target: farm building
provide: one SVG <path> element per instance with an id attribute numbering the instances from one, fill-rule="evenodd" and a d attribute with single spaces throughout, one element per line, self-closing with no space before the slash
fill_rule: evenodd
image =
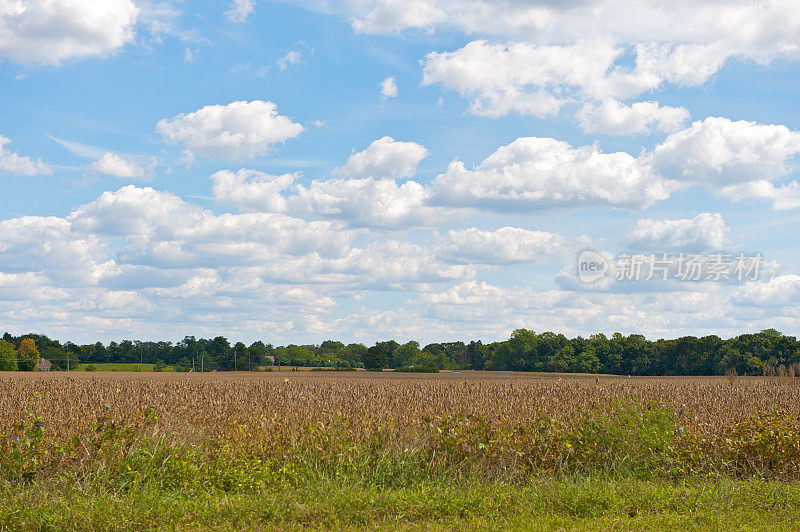
<path id="1" fill-rule="evenodd" d="M 49 360 L 42 358 L 40 358 L 37 364 L 34 369 L 36 370 L 34 371 L 50 371 L 52 366 L 52 364 Z"/>

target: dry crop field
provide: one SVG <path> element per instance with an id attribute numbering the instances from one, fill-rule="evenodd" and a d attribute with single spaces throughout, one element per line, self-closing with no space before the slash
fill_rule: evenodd
<path id="1" fill-rule="evenodd" d="M 498 528 L 631 527 L 710 528 L 796 526 L 800 504 L 800 385 L 793 378 L 632 378 L 605 376 L 472 372 L 428 374 L 345 372 L 277 371 L 269 373 L 172 374 L 168 373 L 0 373 L 0 528 L 18 529 L 287 528 L 393 528 L 399 526 Z"/>
<path id="2" fill-rule="evenodd" d="M 677 423 L 702 436 L 721 434 L 745 422 L 780 414 L 800 412 L 800 386 L 793 381 L 758 377 L 664 377 L 642 378 L 482 372 L 469 371 L 433 374 L 346 372 L 277 371 L 270 373 L 234 373 L 177 374 L 161 373 L 0 373 L 0 433 L 13 434 L 15 424 L 30 411 L 40 416 L 50 439 L 62 441 L 87 431 L 104 415 L 123 423 L 136 423 L 146 410 L 155 414 L 155 427 L 174 435 L 199 433 L 227 439 L 254 430 L 273 435 L 294 433 L 310 426 L 327 427 L 345 422 L 353 434 L 362 434 L 378 427 L 390 427 L 401 440 L 411 439 L 427 427 L 451 416 L 472 416 L 507 428 L 524 427 L 543 417 L 571 427 L 588 413 L 610 412 L 621 402 L 635 401 L 647 408 L 654 404 L 675 413 Z"/>

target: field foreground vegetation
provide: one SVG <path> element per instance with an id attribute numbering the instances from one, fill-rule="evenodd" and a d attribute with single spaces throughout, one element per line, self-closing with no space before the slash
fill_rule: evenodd
<path id="1" fill-rule="evenodd" d="M 0 374 L 0 528 L 45 529 L 74 527 L 91 530 L 169 528 L 302 528 L 509 527 L 532 528 L 794 528 L 800 515 L 800 388 L 793 379 L 745 378 L 646 378 L 541 376 L 529 374 L 449 373 L 434 375 L 338 372 L 325 375 L 289 372 L 269 374 Z"/>

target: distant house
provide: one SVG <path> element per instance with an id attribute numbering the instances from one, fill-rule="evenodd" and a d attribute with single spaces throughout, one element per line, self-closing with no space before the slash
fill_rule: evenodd
<path id="1" fill-rule="evenodd" d="M 34 371 L 50 371 L 52 366 L 52 364 L 49 360 L 42 358 L 40 358 L 37 364 L 34 369 L 36 370 Z"/>
<path id="2" fill-rule="evenodd" d="M 272 355 L 264 355 L 265 362 L 266 361 L 270 361 L 268 362 L 272 365 L 274 365 L 275 361 L 275 357 Z"/>

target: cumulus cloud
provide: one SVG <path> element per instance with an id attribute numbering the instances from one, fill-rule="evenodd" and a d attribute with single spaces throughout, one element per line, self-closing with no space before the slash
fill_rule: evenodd
<path id="1" fill-rule="evenodd" d="M 695 122 L 688 128 L 671 135 L 647 156 L 653 169 L 667 178 L 705 187 L 713 193 L 738 201 L 745 199 L 762 199 L 772 202 L 774 208 L 780 210 L 800 207 L 800 185 L 795 181 L 783 183 L 783 179 L 795 169 L 800 148 L 800 133 L 781 125 L 766 125 L 745 121 L 732 121 L 726 118 L 711 117 Z"/>
<path id="2" fill-rule="evenodd" d="M 47 281 L 55 289 L 92 284 L 114 264 L 108 256 L 108 249 L 100 239 L 90 234 L 76 234 L 71 231 L 70 222 L 63 218 L 49 217 L 24 216 L 0 221 L 0 250 L 3 256 L 2 272 L 18 274 L 37 273 L 42 281 Z"/>
<path id="3" fill-rule="evenodd" d="M 777 186 L 770 182 L 765 180 L 756 180 L 740 184 L 722 187 L 719 191 L 720 194 L 734 201 L 760 199 L 772 202 L 772 207 L 776 210 L 784 210 L 800 208 L 800 183 L 795 181 L 785 185 Z"/>
<path id="4" fill-rule="evenodd" d="M 134 179 L 144 177 L 144 168 L 132 160 L 111 152 L 107 152 L 99 159 L 90 165 L 91 169 L 98 173 L 121 178 L 127 178 Z"/>
<path id="5" fill-rule="evenodd" d="M 350 229 L 335 221 L 308 221 L 281 213 L 249 212 L 238 214 L 210 212 L 173 194 L 146 187 L 125 186 L 77 207 L 66 217 L 17 217 L 0 221 L 0 307 L 11 327 L 47 328 L 55 331 L 78 325 L 93 334 L 117 336 L 134 327 L 155 335 L 212 334 L 223 327 L 235 336 L 262 330 L 271 330 L 272 339 L 291 340 L 335 332 L 375 341 L 377 333 L 392 335 L 413 334 L 421 340 L 446 337 L 491 338 L 506 336 L 513 328 L 524 327 L 578 334 L 600 331 L 630 331 L 631 323 L 641 324 L 635 331 L 661 337 L 712 329 L 721 334 L 774 324 L 773 317 L 798 306 L 799 276 L 787 275 L 741 286 L 721 283 L 683 283 L 683 290 L 666 293 L 608 293 L 497 285 L 475 278 L 477 265 L 535 262 L 546 256 L 565 253 L 584 239 L 516 228 L 454 230 L 429 246 L 391 238 L 382 233 Z M 404 292 L 410 296 L 387 312 L 370 307 L 330 314 L 343 300 L 375 290 Z M 240 176 L 217 176 L 213 181 L 244 179 L 267 184 L 280 177 L 246 171 Z M 274 186 L 290 186 L 290 177 Z"/>
<path id="6" fill-rule="evenodd" d="M 800 186 L 795 182 L 784 184 L 778 181 L 791 170 L 799 134 L 781 126 L 767 126 L 710 117 L 668 137 L 652 151 L 633 156 L 624 152 L 603 153 L 596 145 L 575 147 L 552 138 L 522 137 L 498 149 L 472 169 L 456 159 L 428 185 L 410 180 L 399 184 L 394 178 L 411 177 L 428 150 L 416 143 L 395 141 L 388 136 L 373 142 L 366 150 L 354 153 L 336 173 L 343 177 L 314 180 L 307 185 L 295 184 L 297 175 L 274 176 L 250 170 L 222 171 L 212 176 L 216 202 L 250 211 L 285 212 L 344 220 L 351 225 L 365 227 L 429 227 L 476 210 L 499 212 L 601 207 L 640 210 L 669 197 L 675 191 L 697 185 L 734 200 L 759 199 L 770 201 L 776 209 L 800 208 Z M 645 226 L 652 231 L 657 224 L 675 239 L 672 243 L 662 240 L 661 245 L 718 247 L 728 229 L 718 215 L 704 214 L 692 220 L 642 221 L 630 243 L 644 242 Z"/>
<path id="7" fill-rule="evenodd" d="M 621 208 L 640 209 L 667 198 L 674 185 L 655 174 L 641 160 L 623 152 L 603 153 L 595 145 L 575 148 L 564 142 L 549 138 L 524 137 L 500 148 L 473 169 L 469 169 L 460 161 L 451 162 L 447 171 L 436 178 L 433 184 L 434 200 L 442 204 L 465 206 L 494 210 L 522 210 L 567 207 L 604 206 Z"/>
<path id="8" fill-rule="evenodd" d="M 396 141 L 391 137 L 386 136 L 372 142 L 365 150 L 350 155 L 344 166 L 336 170 L 337 175 L 349 177 L 403 178 L 413 176 L 416 172 L 417 166 L 429 153 L 425 147 L 417 143 Z"/>
<path id="9" fill-rule="evenodd" d="M 185 145 L 184 154 L 188 160 L 192 160 L 195 156 L 243 159 L 266 155 L 273 145 L 297 136 L 304 130 L 303 126 L 278 113 L 276 104 L 268 101 L 235 101 L 227 105 L 210 105 L 188 114 L 181 114 L 171 119 L 161 119 L 155 129 L 168 143 L 179 143 Z"/>
<path id="10" fill-rule="evenodd" d="M 4 2 L 0 9 L 0 56 L 9 58 L 20 63 L 31 63 L 58 65 L 61 61 L 76 58 L 107 55 L 133 41 L 135 37 L 135 28 L 140 11 L 131 0 L 30 0 L 23 2 Z"/>
<path id="11" fill-rule="evenodd" d="M 344 257 L 322 258 L 312 255 L 288 260 L 276 265 L 270 269 L 270 275 L 276 280 L 284 282 L 328 282 L 351 283 L 356 282 L 364 288 L 383 290 L 408 290 L 415 286 L 423 288 L 430 283 L 438 283 L 448 281 L 458 281 L 474 276 L 474 270 L 471 265 L 449 264 L 438 259 L 433 251 L 422 246 L 404 241 L 389 240 L 372 243 L 362 248 L 354 247 Z"/>
<path id="12" fill-rule="evenodd" d="M 414 181 L 408 181 L 400 185 L 393 179 L 342 179 L 314 180 L 306 187 L 298 185 L 296 194 L 287 199 L 293 211 L 344 219 L 355 225 L 366 226 L 406 227 L 431 225 L 441 221 L 444 214 L 439 210 L 426 205 L 429 194 L 425 187 Z"/>
<path id="13" fill-rule="evenodd" d="M 658 43 L 669 42 L 716 45 L 748 57 L 764 61 L 777 56 L 796 55 L 799 49 L 800 17 L 792 0 L 763 0 L 748 2 L 737 0 L 708 0 L 696 2 L 671 2 L 666 4 L 657 0 L 645 0 L 633 4 L 619 0 L 593 0 L 589 2 L 554 2 L 547 0 L 496 2 L 480 0 L 359 0 L 340 4 L 350 16 L 355 30 L 366 33 L 393 33 L 409 29 L 432 31 L 438 28 L 456 29 L 468 34 L 491 35 L 502 38 L 525 38 L 540 43 L 560 43 L 574 41 L 591 34 L 611 36 L 614 40 L 625 43 Z"/>
<path id="14" fill-rule="evenodd" d="M 299 175 L 287 174 L 276 176 L 253 170 L 242 169 L 236 172 L 220 171 L 211 176 L 214 199 L 218 204 L 236 207 L 240 210 L 262 212 L 291 212 L 297 214 L 338 219 L 355 226 L 366 227 L 393 227 L 430 226 L 443 220 L 446 215 L 442 210 L 427 205 L 428 192 L 425 187 L 413 181 L 398 184 L 395 180 L 366 178 L 360 179 L 336 179 L 314 180 L 308 185 L 292 185 Z"/>
<path id="15" fill-rule="evenodd" d="M 315 180 L 306 185 L 294 184 L 299 174 L 287 174 L 276 176 L 253 170 L 242 169 L 236 172 L 225 170 L 212 174 L 214 200 L 219 204 L 232 206 L 242 210 L 268 212 L 290 212 L 318 217 L 337 218 L 355 226 L 376 227 L 429 226 L 441 221 L 447 214 L 444 210 L 426 204 L 431 193 L 426 187 L 414 181 L 399 183 L 393 178 L 410 177 L 415 173 L 418 164 L 429 152 L 417 143 L 396 141 L 390 137 L 384 137 L 371 143 L 367 149 L 351 155 L 344 166 L 335 170 L 335 174 L 343 177 Z"/>
<path id="16" fill-rule="evenodd" d="M 792 274 L 773 277 L 767 281 L 753 281 L 746 284 L 738 290 L 737 297 L 739 302 L 749 305 L 758 306 L 784 306 L 792 303 L 796 303 L 800 302 L 800 276 Z"/>
<path id="17" fill-rule="evenodd" d="M 455 52 L 430 52 L 423 61 L 423 85 L 439 84 L 448 89 L 457 91 L 461 96 L 470 99 L 470 110 L 475 114 L 497 118 L 512 112 L 543 117 L 555 115 L 568 100 L 565 96 L 557 95 L 551 89 L 557 86 L 586 86 L 604 78 L 607 71 L 620 51 L 609 41 L 586 41 L 568 46 L 538 46 L 528 43 L 495 44 L 482 40 L 471 42 Z M 491 77 L 485 74 L 492 71 Z"/>
<path id="18" fill-rule="evenodd" d="M 301 254 L 313 251 L 326 256 L 339 254 L 345 251 L 355 234 L 334 223 L 325 221 L 310 222 L 276 213 L 214 214 L 184 201 L 176 195 L 157 191 L 149 187 L 140 188 L 130 185 L 113 192 L 105 192 L 92 202 L 79 206 L 67 218 L 73 231 L 126 238 L 128 248 L 118 256 L 123 261 L 137 263 L 144 260 L 163 265 L 191 263 L 198 265 L 217 265 L 215 261 L 238 260 L 248 264 L 283 254 Z"/>
<path id="19" fill-rule="evenodd" d="M 654 293 L 597 293 L 562 290 L 539 290 L 524 286 L 502 287 L 486 282 L 471 280 L 460 283 L 440 292 L 431 291 L 421 296 L 421 303 L 428 303 L 425 312 L 426 319 L 433 326 L 443 323 L 453 324 L 471 337 L 483 335 L 507 336 L 513 329 L 522 327 L 545 331 L 554 331 L 572 335 L 602 332 L 609 334 L 615 332 L 644 334 L 651 337 L 672 337 L 684 334 L 708 334 L 709 330 L 721 335 L 741 333 L 742 329 L 752 329 L 773 320 L 755 319 L 752 311 L 744 313 L 731 297 L 733 292 L 725 287 L 715 286 L 712 290 L 698 291 L 689 288 L 684 292 Z M 505 329 L 501 334 L 495 325 L 492 331 L 491 323 L 503 323 Z"/>
<path id="20" fill-rule="evenodd" d="M 587 236 L 575 239 L 566 237 L 560 234 L 541 231 L 535 231 L 512 227 L 504 227 L 494 231 L 487 231 L 476 228 L 449 231 L 440 248 L 440 254 L 444 257 L 461 262 L 472 263 L 497 264 L 532 263 L 539 262 L 549 256 L 569 254 L 580 248 L 590 245 L 591 241 Z"/>
<path id="21" fill-rule="evenodd" d="M 217 204 L 234 206 L 240 209 L 247 210 L 271 212 L 283 212 L 287 210 L 287 203 L 282 192 L 290 188 L 298 174 L 285 174 L 278 176 L 268 174 L 255 170 L 241 169 L 235 172 L 224 170 L 215 173 L 210 178 L 213 182 L 212 193 Z"/>
<path id="22" fill-rule="evenodd" d="M 380 85 L 381 89 L 381 96 L 385 98 L 395 98 L 398 94 L 398 88 L 394 77 L 391 76 L 386 78 L 382 81 Z"/>
<path id="23" fill-rule="evenodd" d="M 366 289 L 407 290 L 428 284 L 467 279 L 475 272 L 469 265 L 449 264 L 438 259 L 433 250 L 410 242 L 379 239 L 361 246 L 353 246 L 353 240 L 364 231 L 354 231 L 332 221 L 308 221 L 278 213 L 213 214 L 172 194 L 132 185 L 104 193 L 94 201 L 79 206 L 66 217 L 20 217 L 0 221 L 0 250 L 5 258 L 0 269 L 0 293 L 12 293 L 14 283 L 31 282 L 53 297 L 72 298 L 91 289 L 97 301 L 124 299 L 134 291 L 153 307 L 171 308 L 175 299 L 180 299 L 181 313 L 194 304 L 201 306 L 225 306 L 230 298 L 245 300 L 245 306 L 276 297 L 285 305 L 312 304 L 332 307 L 333 296 Z"/>
<path id="24" fill-rule="evenodd" d="M 438 84 L 470 100 L 470 110 L 475 114 L 497 118 L 512 112 L 542 117 L 556 115 L 562 106 L 573 101 L 619 99 L 629 99 L 668 83 L 690 86 L 700 85 L 722 66 L 725 56 L 714 46 L 665 45 L 659 46 L 636 46 L 634 66 L 626 66 L 620 62 L 626 49 L 607 37 L 592 37 L 567 45 L 544 45 L 528 42 L 497 44 L 482 40 L 473 41 L 453 52 L 430 52 L 423 61 L 423 85 Z M 640 107 L 637 112 L 642 113 L 647 107 Z"/>
<path id="25" fill-rule="evenodd" d="M 668 5 L 651 0 L 631 6 L 617 0 L 595 0 L 588 3 L 510 2 L 416 0 L 412 2 L 388 1 L 352 1 L 349 9 L 355 30 L 372 33 L 394 32 L 414 28 L 430 31 L 442 26 L 492 38 L 479 38 L 456 50 L 431 52 L 423 59 L 423 85 L 439 85 L 468 99 L 471 113 L 495 118 L 514 113 L 544 117 L 556 115 L 565 104 L 577 102 L 588 103 L 578 118 L 588 130 L 600 130 L 605 125 L 615 134 L 640 133 L 653 124 L 661 131 L 674 130 L 684 118 L 677 111 L 644 105 L 651 102 L 624 103 L 633 109 L 611 109 L 607 99 L 625 101 L 669 85 L 687 87 L 705 85 L 731 58 L 768 62 L 777 58 L 800 59 L 800 18 L 790 0 L 673 2 Z"/>
<path id="26" fill-rule="evenodd" d="M 229 9 L 224 12 L 225 16 L 232 22 L 243 22 L 255 11 L 255 0 L 232 0 L 229 5 Z"/>
<path id="27" fill-rule="evenodd" d="M 26 156 L 21 156 L 16 153 L 9 151 L 6 146 L 12 141 L 0 134 L 0 171 L 3 171 L 18 175 L 33 176 L 51 174 L 53 169 L 47 164 L 42 162 L 41 159 L 34 160 Z"/>
<path id="28" fill-rule="evenodd" d="M 800 152 L 800 133 L 793 131 L 782 125 L 764 125 L 746 121 L 732 121 L 726 118 L 709 117 L 702 121 L 696 121 L 688 128 L 671 135 L 653 150 L 652 165 L 657 171 L 669 178 L 707 185 L 733 185 L 758 180 L 771 181 L 786 175 L 790 169 L 790 163 Z"/>
<path id="29" fill-rule="evenodd" d="M 625 135 L 649 132 L 653 129 L 667 133 L 676 132 L 689 118 L 690 114 L 684 107 L 661 106 L 656 102 L 636 102 L 631 105 L 627 105 L 616 100 L 611 99 L 599 104 L 586 103 L 576 115 L 579 125 L 585 132 L 615 135 Z"/>
<path id="30" fill-rule="evenodd" d="M 671 251 L 694 252 L 722 249 L 728 242 L 729 229 L 720 213 L 702 213 L 690 219 L 670 219 L 664 220 L 640 219 L 632 230 L 625 235 L 625 245 L 632 249 L 648 251 L 655 253 Z"/>

